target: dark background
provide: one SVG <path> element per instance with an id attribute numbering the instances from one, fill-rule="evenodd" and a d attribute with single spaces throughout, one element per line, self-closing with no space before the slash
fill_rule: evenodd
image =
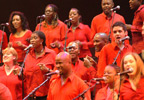
<path id="1" fill-rule="evenodd" d="M 59 16 L 60 20 L 65 21 L 63 20 L 68 19 L 68 14 L 70 9 L 74 7 L 78 8 L 80 11 L 82 15 L 83 23 L 89 25 L 90 27 L 93 17 L 102 12 L 101 5 L 101 0 L 0 0 L 0 23 L 4 23 L 8 22 L 10 13 L 13 11 L 20 11 L 24 13 L 27 18 L 29 22 L 30 29 L 33 31 L 35 30 L 36 22 L 36 17 L 40 15 L 44 14 L 44 12 L 46 5 L 52 3 L 58 6 L 59 10 Z M 132 23 L 133 15 L 133 11 L 130 10 L 129 5 L 129 0 L 114 0 L 115 6 L 120 5 L 121 9 L 116 13 L 122 14 L 120 15 L 124 16 L 126 23 Z M 6 29 L 6 30 L 8 37 L 10 33 L 9 32 L 7 28 Z"/>

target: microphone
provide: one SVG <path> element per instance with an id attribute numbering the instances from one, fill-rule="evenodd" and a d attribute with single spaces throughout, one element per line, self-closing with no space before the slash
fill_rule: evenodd
<path id="1" fill-rule="evenodd" d="M 111 9 L 111 11 L 113 11 L 120 10 L 120 6 L 119 5 L 117 6 L 116 7 Z"/>
<path id="2" fill-rule="evenodd" d="M 31 48 L 32 47 L 34 46 L 31 44 L 23 50 L 25 50 L 25 51 Z"/>
<path id="3" fill-rule="evenodd" d="M 106 77 L 101 77 L 103 78 L 93 78 L 93 80 L 98 81 L 105 81 L 106 79 Z"/>
<path id="4" fill-rule="evenodd" d="M 72 18 L 65 20 L 64 23 L 72 21 Z"/>
<path id="5" fill-rule="evenodd" d="M 40 18 L 41 20 L 41 18 L 44 19 L 45 19 L 45 14 L 44 14 L 40 16 L 37 16 L 37 18 Z"/>
<path id="6" fill-rule="evenodd" d="M 50 76 L 55 74 L 59 74 L 59 70 L 56 70 L 53 72 L 51 72 L 44 75 Z"/>
<path id="7" fill-rule="evenodd" d="M 9 26 L 9 25 L 8 21 L 7 23 L 2 23 L 1 26 Z"/>
<path id="8" fill-rule="evenodd" d="M 119 42 L 120 42 L 130 39 L 130 37 L 128 36 L 125 37 L 119 40 Z"/>
<path id="9" fill-rule="evenodd" d="M 128 73 L 132 73 L 133 72 L 133 68 L 129 68 L 129 69 L 120 73 L 117 73 L 117 75 L 122 75 Z"/>

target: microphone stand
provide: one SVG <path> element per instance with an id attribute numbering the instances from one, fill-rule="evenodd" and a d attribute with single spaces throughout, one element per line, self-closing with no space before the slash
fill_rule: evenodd
<path id="1" fill-rule="evenodd" d="M 64 47 L 64 51 L 66 51 L 66 45 L 67 37 L 68 29 L 70 25 L 70 21 L 68 21 L 67 24 L 67 28 L 65 36 L 65 42 Z M 63 22 L 66 23 L 66 21 Z M 65 27 L 64 26 L 64 28 L 65 28 Z"/>
<path id="2" fill-rule="evenodd" d="M 2 28 L 2 37 L 0 45 L 0 49 L 1 61 L 1 65 L 2 63 L 2 56 L 3 56 L 2 52 L 3 42 L 3 38 L 4 36 L 5 24 Z"/>
<path id="3" fill-rule="evenodd" d="M 42 24 L 40 23 L 44 20 L 41 18 L 40 19 L 39 31 L 40 31 Z"/>
<path id="4" fill-rule="evenodd" d="M 111 24 L 109 33 L 108 38 L 109 42 L 111 42 L 111 37 L 110 39 L 111 33 L 111 31 L 114 20 L 115 15 L 116 11 L 115 10 L 112 18 L 112 23 Z"/>
<path id="5" fill-rule="evenodd" d="M 51 77 L 49 75 L 46 80 L 33 90 L 31 90 L 33 91 L 29 93 L 23 100 L 25 100 L 31 95 L 35 93 L 36 91 L 37 90 L 48 81 Z"/>
<path id="6" fill-rule="evenodd" d="M 82 100 L 84 100 L 84 94 L 89 90 L 94 87 L 98 84 L 100 83 L 98 82 L 97 84 L 97 81 L 94 85 L 88 88 L 81 93 L 79 95 L 72 99 L 72 100 L 76 100 L 77 98 L 82 97 Z"/>
<path id="7" fill-rule="evenodd" d="M 26 59 L 29 52 L 29 48 L 26 52 L 26 54 L 23 62 L 21 66 L 20 74 L 17 76 L 21 76 L 22 82 L 22 98 L 24 98 L 24 79 L 23 75 L 24 77 L 23 72 L 24 64 Z"/>
<path id="8" fill-rule="evenodd" d="M 118 96 L 117 100 L 119 100 L 120 94 L 120 90 L 122 78 L 120 74 L 120 82 L 119 87 Z"/>
<path id="9" fill-rule="evenodd" d="M 120 53 L 121 55 L 121 51 L 122 51 L 124 47 L 121 49 L 121 47 L 117 55 L 114 59 L 113 63 L 111 63 L 117 65 L 116 62 L 116 61 L 118 57 Z M 122 43 L 124 46 L 124 41 Z"/>

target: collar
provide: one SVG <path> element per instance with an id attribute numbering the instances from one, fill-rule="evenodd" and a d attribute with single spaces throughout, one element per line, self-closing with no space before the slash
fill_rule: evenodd
<path id="1" fill-rule="evenodd" d="M 82 23 L 79 23 L 79 24 L 76 29 L 82 29 L 83 27 Z M 68 31 L 69 32 L 73 31 L 72 30 L 72 26 L 71 26 Z"/>
<path id="2" fill-rule="evenodd" d="M 113 15 L 114 17 L 114 13 L 113 11 L 110 18 L 109 18 L 106 16 L 104 12 L 102 12 L 103 17 L 105 17 L 105 19 L 112 19 Z"/>
<path id="3" fill-rule="evenodd" d="M 144 5 L 141 5 L 135 12 L 134 14 L 136 14 L 141 11 L 144 7 Z"/>
<path id="4" fill-rule="evenodd" d="M 74 78 L 75 75 L 73 71 L 72 74 L 66 79 L 66 83 L 68 81 L 72 82 Z M 57 79 L 61 79 L 61 76 L 59 75 L 58 74 Z"/>
<path id="5" fill-rule="evenodd" d="M 112 44 L 112 48 L 115 49 L 120 49 L 116 43 L 114 42 L 110 43 Z M 127 48 L 128 46 L 125 42 L 124 44 L 124 48 Z"/>

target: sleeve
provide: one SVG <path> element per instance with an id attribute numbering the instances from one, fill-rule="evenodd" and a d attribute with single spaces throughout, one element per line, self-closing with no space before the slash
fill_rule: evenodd
<path id="1" fill-rule="evenodd" d="M 8 88 L 4 85 L 0 83 L 0 100 L 12 100 L 12 96 L 11 93 Z"/>
<path id="2" fill-rule="evenodd" d="M 137 26 L 133 25 L 131 27 L 131 31 L 133 32 L 137 31 L 135 32 L 142 32 L 142 26 L 138 25 Z M 144 20 L 144 9 L 143 9 L 138 13 L 140 13 L 139 16 L 142 21 L 143 24 Z"/>
<path id="3" fill-rule="evenodd" d="M 86 48 L 87 50 L 87 47 L 94 47 L 93 42 L 91 35 L 91 31 L 89 27 L 87 26 L 89 25 L 85 25 L 85 35 L 87 39 L 86 42 L 82 42 L 82 48 L 85 49 Z"/>
<path id="4" fill-rule="evenodd" d="M 91 37 L 93 40 L 94 35 L 97 33 L 95 21 L 95 18 L 93 18 L 91 25 Z"/>
<path id="5" fill-rule="evenodd" d="M 8 46 L 8 42 L 6 33 L 4 31 L 3 40 L 3 45 L 2 49 L 4 49 Z"/>
<path id="6" fill-rule="evenodd" d="M 107 60 L 106 47 L 107 46 L 104 46 L 101 51 L 100 54 L 97 68 L 98 69 L 97 73 L 98 77 L 102 77 L 103 76 L 105 67 L 107 64 L 106 60 Z"/>
<path id="7" fill-rule="evenodd" d="M 60 31 L 61 30 L 60 34 L 61 33 L 60 41 L 63 45 L 64 44 L 65 38 L 65 34 L 68 28 L 67 27 L 64 23 L 60 23 L 62 24 Z"/>
<path id="8" fill-rule="evenodd" d="M 38 23 L 35 29 L 35 31 L 38 31 L 39 29 L 39 25 Z"/>

